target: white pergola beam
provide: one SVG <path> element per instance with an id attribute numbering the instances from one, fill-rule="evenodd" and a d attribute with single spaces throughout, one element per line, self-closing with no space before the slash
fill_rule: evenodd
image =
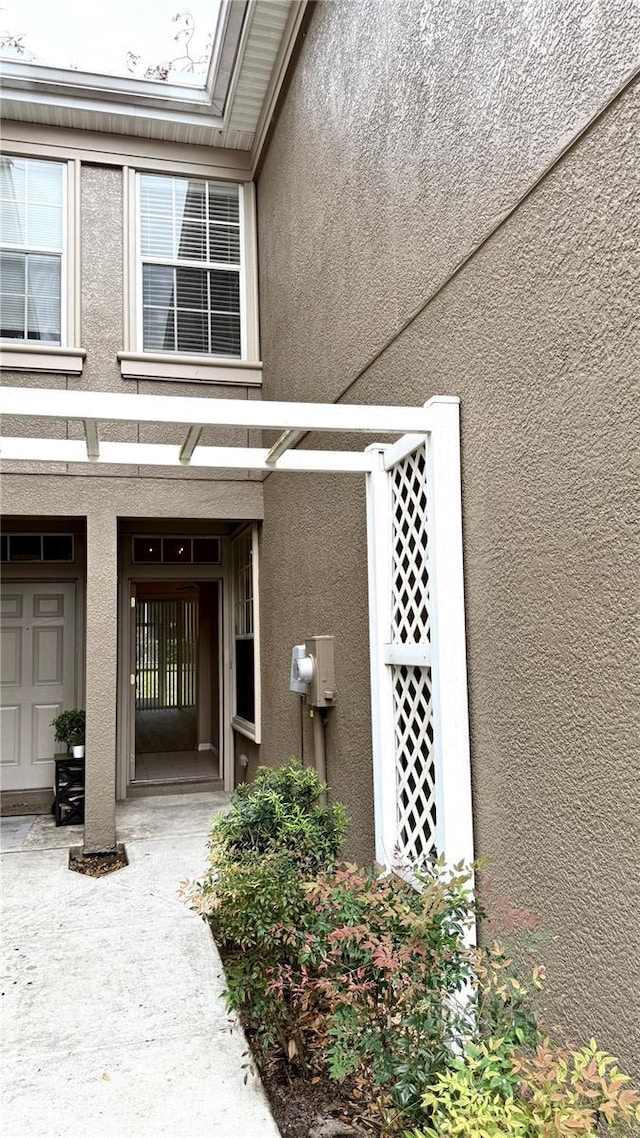
<path id="1" fill-rule="evenodd" d="M 97 422 L 92 420 L 84 420 L 84 427 L 87 460 L 94 462 L 99 460 L 100 454 L 100 444 L 98 426 Z"/>
<path id="2" fill-rule="evenodd" d="M 179 461 L 184 465 L 190 464 L 194 451 L 200 440 L 203 431 L 203 427 L 191 425 L 179 453 Z"/>
<path id="3" fill-rule="evenodd" d="M 1 402 L 3 415 L 72 420 L 93 420 L 182 424 L 189 426 L 235 426 L 247 429 L 295 431 L 335 431 L 389 434 L 431 430 L 432 420 L 430 407 L 387 406 L 204 398 L 180 396 L 162 396 L 7 387 L 2 389 Z"/>
<path id="4" fill-rule="evenodd" d="M 270 449 L 267 456 L 267 463 L 271 465 L 275 464 L 276 460 L 287 450 L 298 442 L 303 436 L 305 432 L 301 430 L 285 430 L 279 437 Z"/>
<path id="5" fill-rule="evenodd" d="M 287 451 L 276 462 L 268 461 L 269 448 L 224 447 L 196 446 L 189 466 L 193 468 L 218 468 L 263 471 L 281 470 L 292 472 L 367 472 L 371 469 L 372 459 L 370 452 L 302 450 Z M 87 463 L 87 446 L 83 440 L 45 439 L 29 437 L 0 437 L 0 459 L 8 461 Z M 177 445 L 101 442 L 98 456 L 91 464 L 105 464 L 143 466 L 184 466 L 181 456 L 183 448 Z"/>
<path id="6" fill-rule="evenodd" d="M 386 448 L 383 461 L 384 469 L 388 471 L 414 451 L 425 442 L 425 433 L 408 433 Z"/>

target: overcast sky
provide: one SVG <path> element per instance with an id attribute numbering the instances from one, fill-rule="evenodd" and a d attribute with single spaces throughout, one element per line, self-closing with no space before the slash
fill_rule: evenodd
<path id="1" fill-rule="evenodd" d="M 207 33 L 213 33 L 217 6 L 216 0 L 189 0 L 188 5 L 181 5 L 179 0 L 54 0 L 0 0 L 0 31 L 24 36 L 23 45 L 36 57 L 35 62 L 62 67 L 76 66 L 79 70 L 122 75 L 128 74 L 125 60 L 126 52 L 131 51 L 141 56 L 145 66 L 154 65 L 182 54 L 182 47 L 173 40 L 179 25 L 171 22 L 177 12 L 189 11 L 195 20 L 196 32 L 191 43 L 190 54 L 197 59 L 205 50 Z M 175 76 L 172 79 L 202 85 L 203 77 Z"/>

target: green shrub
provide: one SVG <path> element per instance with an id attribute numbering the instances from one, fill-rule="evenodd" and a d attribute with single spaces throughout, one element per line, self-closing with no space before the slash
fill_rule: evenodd
<path id="1" fill-rule="evenodd" d="M 474 913 L 469 889 L 471 871 L 447 874 L 441 863 L 422 875 L 420 891 L 395 874 L 380 875 L 379 871 L 349 865 L 331 874 L 321 875 L 306 889 L 311 908 L 299 961 L 308 971 L 300 990 L 315 990 L 324 1003 L 327 1037 L 324 1049 L 330 1075 L 338 1080 L 355 1073 L 363 1084 L 363 1094 L 382 1092 L 398 1110 L 411 1113 L 419 1104 L 422 1094 L 438 1072 L 451 1061 L 452 1048 L 467 1019 L 465 991 L 473 971 L 465 946 L 464 936 Z"/>
<path id="2" fill-rule="evenodd" d="M 321 800 L 326 789 L 313 769 L 301 767 L 293 760 L 279 769 L 260 767 L 253 782 L 236 789 L 229 810 L 214 819 L 209 846 L 209 867 L 203 881 L 192 886 L 188 895 L 191 906 L 207 919 L 223 954 L 227 980 L 226 1000 L 229 1008 L 241 1012 L 246 1026 L 254 1030 L 264 1046 L 276 1044 L 291 1056 L 294 1050 L 304 1051 L 293 1042 L 301 1036 L 290 1005 L 276 995 L 271 983 L 277 971 L 298 959 L 300 931 L 308 905 L 303 883 L 317 871 L 332 868 L 340 849 L 346 825 L 346 813 L 342 805 L 323 806 Z"/>
<path id="3" fill-rule="evenodd" d="M 480 1045 L 468 1045 L 463 1058 L 454 1061 L 449 1070 L 440 1074 L 423 1098 L 424 1109 L 431 1115 L 429 1125 L 411 1133 L 407 1138 L 577 1138 L 595 1138 L 599 1135 L 638 1135 L 640 1120 L 639 1096 L 625 1085 L 629 1080 L 619 1072 L 614 1059 L 598 1049 L 593 1038 L 587 1047 L 571 1052 L 555 1046 L 548 1040 L 542 1041 L 534 1053 L 519 1054 L 504 1038 L 493 1038 Z"/>
<path id="4" fill-rule="evenodd" d="M 240 786 L 233 795 L 230 809 L 215 818 L 211 834 L 210 848 L 215 860 L 239 860 L 249 853 L 287 852 L 297 866 L 311 872 L 332 865 L 340 851 L 346 827 L 346 813 L 343 805 L 323 806 L 320 801 L 327 788 L 319 780 L 314 768 L 302 768 L 294 759 L 278 768 L 259 767 L 253 782 Z"/>

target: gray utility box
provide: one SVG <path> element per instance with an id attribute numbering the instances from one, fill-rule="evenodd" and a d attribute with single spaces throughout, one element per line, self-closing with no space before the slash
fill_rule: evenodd
<path id="1" fill-rule="evenodd" d="M 307 691 L 306 700 L 309 705 L 320 708 L 333 706 L 335 702 L 334 636 L 318 635 L 306 639 L 306 653 L 313 658 L 314 664 L 312 677 Z"/>

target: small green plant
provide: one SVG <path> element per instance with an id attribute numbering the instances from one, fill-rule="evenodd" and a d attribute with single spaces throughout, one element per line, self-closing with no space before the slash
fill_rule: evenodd
<path id="1" fill-rule="evenodd" d="M 210 851 L 213 863 L 242 860 L 247 854 L 286 853 L 294 863 L 309 873 L 320 867 L 326 868 L 334 863 L 341 847 L 346 827 L 346 812 L 342 805 L 323 806 L 321 800 L 328 787 L 320 782 L 315 769 L 302 767 L 293 759 L 279 768 L 259 767 L 254 780 L 237 788 L 232 798 L 230 809 L 215 819 L 210 838 Z"/>
<path id="2" fill-rule="evenodd" d="M 589 1138 L 600 1136 L 631 1136 L 640 1133 L 640 1098 L 634 1090 L 627 1088 L 628 1078 L 618 1070 L 615 1059 L 598 1049 L 594 1039 L 579 1051 L 571 1051 L 555 1046 L 547 1038 L 541 1042 L 535 1052 L 518 1053 L 510 1042 L 502 1038 L 492 1038 L 480 1045 L 468 1044 L 463 1057 L 453 1062 L 449 1070 L 440 1074 L 423 1098 L 423 1106 L 430 1115 L 429 1126 L 411 1131 L 410 1138 Z"/>
<path id="3" fill-rule="evenodd" d="M 517 1100 L 518 1080 L 514 1066 L 513 1047 L 502 1038 L 493 1038 L 481 1044 L 468 1044 L 463 1057 L 452 1061 L 448 1070 L 441 1072 L 423 1097 L 423 1106 L 431 1116 L 431 1123 L 424 1129 L 411 1131 L 412 1138 L 500 1138 L 504 1135 L 510 1138 L 532 1138 L 529 1114 Z"/>
<path id="4" fill-rule="evenodd" d="M 54 741 L 65 744 L 68 754 L 72 747 L 84 744 L 85 738 L 85 711 L 76 709 L 63 711 L 50 723 L 55 729 Z"/>

